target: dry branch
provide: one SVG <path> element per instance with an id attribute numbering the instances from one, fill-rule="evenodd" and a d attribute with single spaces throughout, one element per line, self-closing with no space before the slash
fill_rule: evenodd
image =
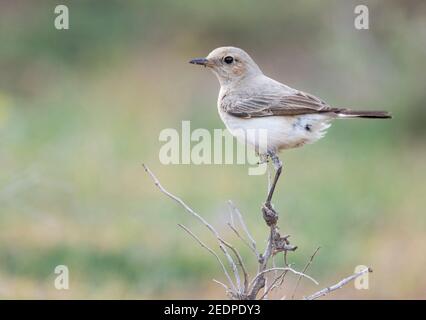
<path id="1" fill-rule="evenodd" d="M 233 216 L 232 213 L 235 213 L 241 226 L 250 242 L 250 244 L 249 246 L 255 254 L 257 258 L 259 255 L 258 251 L 257 253 L 256 243 L 254 239 L 250 233 L 245 223 L 241 213 L 231 200 L 229 200 L 228 203 L 231 209 L 231 216 Z"/>
<path id="2" fill-rule="evenodd" d="M 284 278 L 288 272 L 288 270 L 284 270 L 280 275 L 276 276 L 269 287 L 266 287 L 266 283 L 265 285 L 265 289 L 264 293 L 260 298 L 260 300 L 266 299 L 267 298 L 269 293 L 270 293 L 276 288 L 282 285 Z"/>
<path id="3" fill-rule="evenodd" d="M 278 219 L 278 215 L 274 209 L 272 204 L 266 203 L 262 208 L 263 217 L 269 229 L 269 234 L 266 246 L 263 253 L 259 253 L 257 249 L 255 240 L 250 233 L 244 221 L 241 213 L 233 203 L 229 201 L 231 220 L 228 224 L 231 229 L 253 252 L 256 256 L 258 264 L 257 273 L 251 280 L 239 251 L 232 245 L 223 239 L 213 226 L 184 202 L 183 200 L 166 190 L 157 178 L 147 166 L 143 164 L 144 168 L 160 191 L 179 204 L 190 214 L 206 226 L 216 239 L 219 247 L 226 258 L 229 265 L 233 272 L 234 280 L 232 278 L 227 268 L 217 253 L 207 245 L 188 228 L 179 223 L 179 226 L 186 232 L 202 247 L 215 257 L 222 269 L 229 284 L 229 285 L 214 279 L 212 280 L 224 288 L 227 295 L 233 299 L 238 299 L 242 300 L 247 299 L 253 300 L 257 298 L 260 290 L 264 289 L 260 299 L 266 299 L 268 295 L 276 287 L 281 286 L 287 273 L 292 273 L 298 276 L 297 282 L 293 292 L 292 298 L 294 298 L 297 289 L 302 278 L 306 278 L 318 285 L 317 281 L 308 275 L 306 273 L 314 258 L 319 249 L 314 252 L 305 266 L 302 272 L 293 269 L 287 262 L 287 255 L 288 251 L 293 251 L 298 248 L 290 244 L 288 235 L 281 236 L 277 225 Z M 307 300 L 314 300 L 342 287 L 363 274 L 372 270 L 368 268 L 349 277 L 330 287 L 324 289 L 304 298 Z M 284 263 L 284 267 L 276 267 L 274 258 L 278 253 L 283 253 Z M 239 224 L 244 232 L 245 238 L 239 231 L 235 223 L 234 214 L 237 218 Z M 270 285 L 266 275 L 269 273 L 275 271 L 275 275 Z M 241 283 L 240 272 L 242 273 L 244 280 L 243 286 Z M 272 258 L 272 267 L 268 267 L 268 263 Z M 232 257 L 231 253 L 236 257 Z"/>
<path id="4" fill-rule="evenodd" d="M 241 282 L 237 266 L 233 259 L 225 247 L 232 248 L 232 246 L 222 239 L 219 234 L 211 224 L 207 222 L 204 218 L 197 213 L 191 208 L 182 200 L 168 191 L 163 187 L 158 179 L 147 166 L 143 164 L 144 169 L 150 176 L 159 190 L 178 203 L 189 213 L 203 223 L 212 233 L 217 239 L 220 248 L 226 257 L 233 271 L 235 277 L 238 290 L 237 294 L 241 294 Z"/>
<path id="5" fill-rule="evenodd" d="M 234 291 L 238 291 L 237 290 L 225 266 L 220 258 L 216 253 L 214 250 L 209 247 L 198 238 L 195 234 L 182 224 L 178 224 L 178 226 L 179 226 L 183 229 L 200 244 L 200 246 L 204 248 L 213 255 L 214 255 L 217 260 L 221 266 L 224 273 L 229 283 L 232 287 Z M 229 289 L 227 286 L 222 283 L 219 284 L 222 284 L 228 291 Z M 215 282 L 219 283 L 220 282 L 216 280 Z"/>
<path id="6" fill-rule="evenodd" d="M 251 285 L 253 285 L 256 281 L 258 277 L 262 276 L 262 275 L 272 271 L 289 271 L 295 274 L 306 278 L 310 280 L 316 284 L 317 285 L 319 284 L 316 280 L 309 276 L 301 272 L 299 272 L 290 267 L 274 267 L 276 268 L 272 268 L 264 270 L 263 271 L 258 273 L 255 278 L 254 278 L 250 284 Z"/>
<path id="7" fill-rule="evenodd" d="M 372 268 L 366 268 L 361 271 L 350 276 L 342 280 L 336 284 L 332 286 L 323 289 L 311 295 L 304 298 L 304 300 L 314 300 L 326 295 L 332 292 L 341 288 L 345 285 L 349 283 L 350 281 L 354 280 L 365 273 L 372 272 Z"/>
<path id="8" fill-rule="evenodd" d="M 320 249 L 322 247 L 318 247 L 311 256 L 309 260 L 305 266 L 302 272 L 305 273 L 311 264 L 314 258 Z M 295 295 L 299 285 L 302 278 L 302 276 L 299 276 L 299 277 L 294 288 L 293 293 L 291 299 L 294 299 Z"/>

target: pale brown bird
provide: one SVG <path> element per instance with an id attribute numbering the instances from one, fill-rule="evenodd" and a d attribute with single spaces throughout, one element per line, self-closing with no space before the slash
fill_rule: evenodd
<path id="1" fill-rule="evenodd" d="M 205 66 L 212 70 L 220 82 L 220 89 L 217 105 L 220 116 L 229 131 L 240 140 L 254 147 L 259 154 L 266 159 L 270 157 L 274 164 L 276 173 L 268 194 L 265 205 L 269 207 L 276 184 L 282 169 L 282 164 L 277 155 L 280 150 L 298 147 L 315 142 L 324 136 L 327 128 L 329 128 L 331 120 L 338 118 L 373 118 L 377 119 L 392 118 L 387 111 L 357 111 L 346 108 L 340 108 L 332 107 L 322 100 L 312 95 L 290 87 L 267 77 L 249 55 L 241 49 L 233 47 L 221 47 L 214 50 L 205 58 L 192 59 L 189 63 Z M 256 136 L 246 134 L 248 130 L 265 130 L 267 134 L 267 142 L 263 145 Z"/>

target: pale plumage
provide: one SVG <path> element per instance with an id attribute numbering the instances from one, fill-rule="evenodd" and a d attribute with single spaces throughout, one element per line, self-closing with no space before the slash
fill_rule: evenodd
<path id="1" fill-rule="evenodd" d="M 310 94 L 289 87 L 264 75 L 259 67 L 245 51 L 234 47 L 222 47 L 214 50 L 205 58 L 193 59 L 190 63 L 202 65 L 209 68 L 216 74 L 221 86 L 218 99 L 218 110 L 221 118 L 230 132 L 239 140 L 254 147 L 261 154 L 272 159 L 277 171 L 265 204 L 266 208 L 271 209 L 270 203 L 275 186 L 281 171 L 282 164 L 277 155 L 280 150 L 298 147 L 308 143 L 312 143 L 323 137 L 330 125 L 330 121 L 336 118 L 391 118 L 390 113 L 382 111 L 355 111 L 345 108 L 336 108 L 330 106 L 322 100 Z M 266 132 L 266 138 L 261 135 L 260 131 Z M 249 131 L 256 131 L 260 134 L 250 134 Z"/>
<path id="2" fill-rule="evenodd" d="M 334 108 L 315 96 L 292 88 L 276 81 L 264 75 L 261 70 L 246 52 L 240 49 L 232 47 L 223 47 L 213 50 L 206 58 L 192 60 L 193 63 L 202 64 L 210 68 L 217 76 L 221 85 L 218 101 L 218 108 L 221 118 L 230 132 L 236 136 L 239 140 L 255 147 L 259 153 L 275 153 L 282 149 L 295 148 L 308 143 L 312 143 L 322 138 L 333 119 L 343 117 L 357 117 L 380 118 L 390 117 L 387 112 L 375 111 L 354 111 L 344 108 Z M 257 140 L 242 132 L 249 130 L 267 130 L 267 148 L 260 148 Z"/>

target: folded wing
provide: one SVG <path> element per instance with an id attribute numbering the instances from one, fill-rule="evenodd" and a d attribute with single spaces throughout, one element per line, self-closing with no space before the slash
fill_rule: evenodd
<path id="1" fill-rule="evenodd" d="M 248 118 L 256 117 L 279 116 L 287 116 L 308 114 L 317 113 L 330 113 L 328 112 L 338 113 L 347 109 L 343 109 L 330 107 L 327 103 L 312 95 L 299 91 L 290 95 L 281 95 L 272 93 L 242 97 L 224 97 L 222 100 L 221 106 L 224 111 L 234 116 Z"/>

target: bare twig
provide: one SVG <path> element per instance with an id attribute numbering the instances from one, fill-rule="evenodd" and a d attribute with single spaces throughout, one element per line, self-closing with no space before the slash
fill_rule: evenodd
<path id="1" fill-rule="evenodd" d="M 274 227 L 271 227 L 270 234 L 269 236 L 267 245 L 264 252 L 263 257 L 262 255 L 263 260 L 260 265 L 261 269 L 260 271 L 264 271 L 266 268 L 268 261 L 272 254 L 273 248 L 273 243 Z"/>
<path id="2" fill-rule="evenodd" d="M 253 284 L 249 286 L 251 290 L 248 296 L 249 300 L 255 300 L 258 293 L 265 285 L 266 280 L 263 273 L 266 269 L 269 259 L 272 254 L 273 247 L 274 225 L 270 229 L 270 234 L 268 240 L 267 245 L 263 254 L 259 256 L 258 262 L 259 260 L 258 272 L 256 276 L 252 281 Z"/>
<path id="3" fill-rule="evenodd" d="M 372 272 L 372 268 L 366 268 L 361 271 L 350 276 L 342 280 L 336 284 L 332 286 L 323 289 L 311 295 L 304 298 L 304 300 L 314 300 L 326 295 L 332 292 L 341 288 L 345 285 L 351 281 L 368 272 Z"/>
<path id="4" fill-rule="evenodd" d="M 215 279 L 212 279 L 212 281 L 220 285 L 225 288 L 226 291 L 231 291 L 228 286 L 223 283 L 222 282 Z"/>
<path id="5" fill-rule="evenodd" d="M 258 300 L 266 299 L 264 300 L 268 299 L 268 295 L 271 288 L 274 284 L 274 280 L 270 286 L 268 286 L 269 277 L 265 277 L 264 292 L 260 299 Z M 271 259 L 272 261 L 272 268 L 275 268 L 276 266 L 275 260 L 275 256 L 273 255 Z M 278 270 L 275 270 L 274 272 L 275 278 L 276 278 L 278 274 Z"/>
<path id="6" fill-rule="evenodd" d="M 232 212 L 235 213 L 241 226 L 250 242 L 251 245 L 250 246 L 258 258 L 259 254 L 257 251 L 256 244 L 256 243 L 254 239 L 250 233 L 245 223 L 241 213 L 239 210 L 231 200 L 229 200 L 228 203 L 230 207 Z"/>
<path id="7" fill-rule="evenodd" d="M 285 276 L 287 275 L 288 271 L 286 270 L 287 271 L 283 271 L 280 275 L 276 275 L 276 277 L 273 281 L 271 285 L 265 291 L 266 294 L 259 299 L 261 300 L 267 297 L 268 294 L 272 292 L 275 288 L 281 287 L 284 281 Z M 286 263 L 285 264 L 286 267 L 290 267 L 292 266 Z M 286 254 L 286 253 L 287 252 L 283 253 Z M 305 273 L 304 271 L 303 273 Z"/>
<path id="8" fill-rule="evenodd" d="M 253 249 L 249 243 L 248 244 L 247 240 L 242 237 L 239 233 L 237 229 L 233 226 L 231 222 L 227 223 L 227 224 L 230 228 L 241 241 L 248 247 L 252 250 Z M 254 254 L 255 254 L 257 258 L 258 256 L 255 251 Z"/>
<path id="9" fill-rule="evenodd" d="M 275 288 L 280 286 L 282 283 L 282 281 L 280 285 L 278 282 L 280 279 L 284 279 L 285 276 L 288 272 L 288 270 L 284 270 L 280 275 L 276 276 L 269 287 L 266 286 L 266 282 L 265 285 L 265 289 L 264 293 L 260 298 L 259 300 L 262 300 L 267 298 L 268 294 L 272 292 Z"/>
<path id="10" fill-rule="evenodd" d="M 232 294 L 232 290 L 230 289 L 229 288 L 227 285 L 222 282 L 218 281 L 220 280 L 212 279 L 213 281 L 214 282 L 221 285 L 225 290 L 227 294 L 230 293 L 228 294 Z"/>
<path id="11" fill-rule="evenodd" d="M 280 271 L 289 271 L 297 275 L 300 275 L 310 280 L 316 284 L 317 286 L 318 284 L 318 282 L 316 280 L 309 276 L 301 272 L 297 271 L 290 267 L 275 267 L 277 268 L 272 268 L 264 270 L 257 274 L 255 278 L 251 281 L 250 286 L 251 286 L 255 283 L 258 278 L 267 273 L 273 271 L 277 270 Z"/>
<path id="12" fill-rule="evenodd" d="M 302 273 L 306 273 L 307 270 L 311 264 L 315 256 L 320 249 L 322 247 L 318 247 L 311 256 L 309 260 L 305 266 L 302 272 Z M 302 276 L 299 276 L 299 277 L 294 288 L 291 299 L 294 299 L 295 295 L 299 285 L 302 278 Z"/>
<path id="13" fill-rule="evenodd" d="M 232 224 L 230 225 L 236 229 L 236 227 L 234 219 L 234 215 L 233 210 L 229 210 L 230 218 L 230 222 L 228 223 Z"/>
<path id="14" fill-rule="evenodd" d="M 220 249 L 225 256 L 234 276 L 234 281 L 230 273 L 220 257 L 213 249 L 208 246 L 188 228 L 181 224 L 178 225 L 187 232 L 191 237 L 216 258 L 222 269 L 229 285 L 214 279 L 212 280 L 223 287 L 230 298 L 235 299 L 256 299 L 260 291 L 263 287 L 263 293 L 259 299 L 267 299 L 269 294 L 276 288 L 282 285 L 285 277 L 288 273 L 292 273 L 298 276 L 298 278 L 292 294 L 292 300 L 295 296 L 302 278 L 305 277 L 318 285 L 318 282 L 306 273 L 316 255 L 320 248 L 317 248 L 301 272 L 295 270 L 287 262 L 287 252 L 296 250 L 296 246 L 291 245 L 288 239 L 289 235 L 281 236 L 277 225 L 278 215 L 274 209 L 272 204 L 268 202 L 262 208 L 263 217 L 269 229 L 269 234 L 266 246 L 263 253 L 259 253 L 256 247 L 256 243 L 249 231 L 238 208 L 230 200 L 229 203 L 231 209 L 229 226 L 234 233 L 253 251 L 256 256 L 258 263 L 257 273 L 254 278 L 250 280 L 248 273 L 241 256 L 238 250 L 228 242 L 224 240 L 212 225 L 190 207 L 181 199 L 168 191 L 163 187 L 157 178 L 147 166 L 143 164 L 144 168 L 160 191 L 183 207 L 185 211 L 200 221 L 215 237 Z M 372 272 L 370 268 L 366 268 L 360 272 L 356 273 L 334 285 L 321 290 L 303 298 L 307 300 L 313 300 L 326 295 L 333 291 L 338 289 L 367 272 Z M 284 259 L 284 267 L 276 267 L 274 257 L 282 251 Z M 274 276 L 267 277 L 268 272 L 274 272 Z M 241 284 L 240 271 L 245 281 Z M 239 219 L 237 224 L 234 218 L 234 214 Z M 269 262 L 272 258 L 272 267 L 268 267 Z M 244 233 L 236 226 L 239 223 Z"/>
<path id="15" fill-rule="evenodd" d="M 226 257 L 233 271 L 235 279 L 237 284 L 238 292 L 242 292 L 240 276 L 238 272 L 238 269 L 233 259 L 226 248 L 233 247 L 221 238 L 219 234 L 211 224 L 207 222 L 204 218 L 197 213 L 191 208 L 182 200 L 168 191 L 163 187 L 158 179 L 146 165 L 142 164 L 145 170 L 150 176 L 154 182 L 154 183 L 159 189 L 162 192 L 170 198 L 180 204 L 185 210 L 204 224 L 213 234 L 217 239 L 219 243 L 220 248 Z"/>
<path id="16" fill-rule="evenodd" d="M 244 279 L 244 291 L 240 292 L 244 294 L 248 289 L 248 274 L 244 264 L 241 256 L 237 250 L 230 244 L 220 239 L 219 240 L 233 252 L 236 257 L 238 261 L 239 266 L 240 266 L 243 273 Z"/>
<path id="17" fill-rule="evenodd" d="M 225 290 L 226 295 L 232 299 L 236 299 L 235 292 L 228 288 L 230 287 L 227 286 L 223 283 L 215 279 L 212 279 L 212 281 L 222 286 Z"/>
<path id="18" fill-rule="evenodd" d="M 285 267 L 286 266 L 288 266 L 287 255 L 287 251 L 284 251 L 283 258 Z"/>
<path id="19" fill-rule="evenodd" d="M 237 292 L 237 289 L 234 284 L 225 266 L 220 258 L 216 253 L 214 250 L 209 247 L 198 238 L 195 234 L 182 224 L 178 224 L 178 226 L 185 230 L 188 234 L 196 240 L 200 245 L 200 246 L 204 248 L 213 255 L 214 255 L 217 260 L 221 266 L 224 273 L 229 283 L 234 291 Z"/>

